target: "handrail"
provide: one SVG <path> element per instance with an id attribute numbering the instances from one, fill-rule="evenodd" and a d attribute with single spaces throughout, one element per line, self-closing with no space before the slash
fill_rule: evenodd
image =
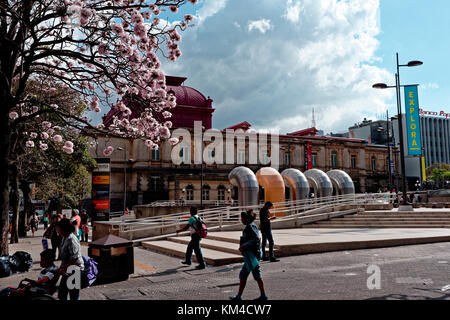
<path id="1" fill-rule="evenodd" d="M 285 214 L 278 219 L 290 218 L 300 215 L 314 214 L 317 208 L 326 208 L 338 205 L 344 205 L 349 204 L 360 205 L 379 202 L 390 203 L 395 199 L 396 195 L 391 193 L 376 193 L 374 194 L 358 194 L 342 195 L 319 198 L 311 198 L 307 199 L 274 203 L 272 211 L 278 214 Z M 126 233 L 151 229 L 159 229 L 177 226 L 186 221 L 190 216 L 189 212 L 173 214 L 123 221 L 117 226 L 113 225 L 112 228 L 121 232 Z M 240 219 L 240 212 L 245 208 L 237 207 L 231 207 L 223 207 L 199 210 L 198 213 L 206 223 L 211 222 L 218 222 L 221 229 L 224 225 L 234 225 L 239 223 Z M 253 206 L 245 207 L 246 210 L 252 209 L 256 211 L 262 208 L 263 204 L 259 204 Z"/>

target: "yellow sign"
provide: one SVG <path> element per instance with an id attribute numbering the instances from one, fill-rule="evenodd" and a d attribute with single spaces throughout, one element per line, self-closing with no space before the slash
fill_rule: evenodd
<path id="1" fill-rule="evenodd" d="M 426 181 L 427 178 L 426 173 L 425 158 L 426 157 L 421 157 L 422 173 L 422 181 Z"/>
<path id="2" fill-rule="evenodd" d="M 93 184 L 110 184 L 110 176 L 93 176 Z"/>

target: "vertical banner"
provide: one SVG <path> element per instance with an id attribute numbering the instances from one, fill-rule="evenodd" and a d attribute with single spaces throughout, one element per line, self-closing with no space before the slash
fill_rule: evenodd
<path id="1" fill-rule="evenodd" d="M 110 158 L 96 158 L 97 163 L 97 167 L 93 170 L 92 175 L 92 194 L 93 214 L 92 221 L 109 221 L 110 207 L 110 170 L 111 172 L 110 163 Z"/>
<path id="2" fill-rule="evenodd" d="M 405 86 L 404 90 L 405 96 L 405 102 L 407 131 L 408 149 L 408 155 L 413 156 L 417 156 L 422 155 L 421 138 L 420 122 L 419 113 L 419 108 L 418 91 L 417 84 L 413 86 Z"/>
<path id="3" fill-rule="evenodd" d="M 394 146 L 393 144 L 390 144 L 390 161 L 391 175 L 393 176 L 395 175 L 394 164 L 394 154 L 393 150 Z"/>
<path id="4" fill-rule="evenodd" d="M 305 163 L 304 170 L 306 171 L 312 168 L 311 150 L 312 143 L 311 142 L 307 142 L 304 147 L 304 155 Z"/>
<path id="5" fill-rule="evenodd" d="M 421 158 L 422 174 L 422 181 L 426 181 L 427 179 L 426 170 L 425 157 L 422 156 Z"/>

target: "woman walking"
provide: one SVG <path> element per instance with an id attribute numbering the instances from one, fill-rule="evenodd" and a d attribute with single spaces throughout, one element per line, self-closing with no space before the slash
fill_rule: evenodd
<path id="1" fill-rule="evenodd" d="M 62 277 L 59 288 L 58 295 L 59 300 L 67 300 L 67 295 L 69 294 L 71 300 L 79 300 L 79 289 L 69 289 L 66 282 L 71 274 L 66 273 L 69 266 L 74 265 L 78 267 L 81 273 L 84 269 L 84 265 L 81 253 L 80 243 L 75 235 L 74 236 L 75 226 L 67 219 L 63 219 L 56 225 L 58 234 L 62 237 L 62 242 L 60 248 L 61 265 L 59 269 L 59 273 Z"/>
<path id="2" fill-rule="evenodd" d="M 29 223 L 31 227 L 32 234 L 33 238 L 35 233 L 38 229 L 39 219 L 39 217 L 35 211 L 31 217 L 30 216 Z"/>
<path id="3" fill-rule="evenodd" d="M 256 281 L 260 290 L 260 296 L 255 300 L 259 301 L 263 301 L 268 299 L 265 293 L 264 284 L 261 273 L 259 260 L 261 256 L 261 244 L 258 229 L 253 223 L 256 217 L 255 213 L 251 209 L 249 211 L 241 213 L 241 220 L 245 227 L 243 231 L 243 235 L 241 237 L 239 251 L 241 251 L 244 257 L 244 264 L 239 275 L 240 282 L 237 296 L 230 297 L 231 300 L 242 300 L 242 295 L 245 288 L 248 276 L 251 272 Z"/>

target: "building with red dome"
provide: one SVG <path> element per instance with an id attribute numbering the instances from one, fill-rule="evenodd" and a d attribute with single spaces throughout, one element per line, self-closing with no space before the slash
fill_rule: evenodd
<path id="1" fill-rule="evenodd" d="M 208 96 L 207 99 L 202 93 L 195 89 L 182 84 L 188 79 L 184 77 L 166 76 L 166 91 L 173 94 L 176 98 L 176 107 L 170 110 L 172 114 L 172 118 L 168 119 L 172 122 L 172 128 L 194 128 L 194 121 L 202 121 L 202 125 L 207 129 L 212 129 L 212 115 L 214 111 L 212 104 L 213 100 Z M 130 120 L 139 116 L 143 111 L 143 107 L 124 98 L 124 103 L 133 111 L 129 117 Z M 114 116 L 123 117 L 118 109 L 111 109 L 103 118 L 103 124 L 108 127 L 112 122 Z"/>

